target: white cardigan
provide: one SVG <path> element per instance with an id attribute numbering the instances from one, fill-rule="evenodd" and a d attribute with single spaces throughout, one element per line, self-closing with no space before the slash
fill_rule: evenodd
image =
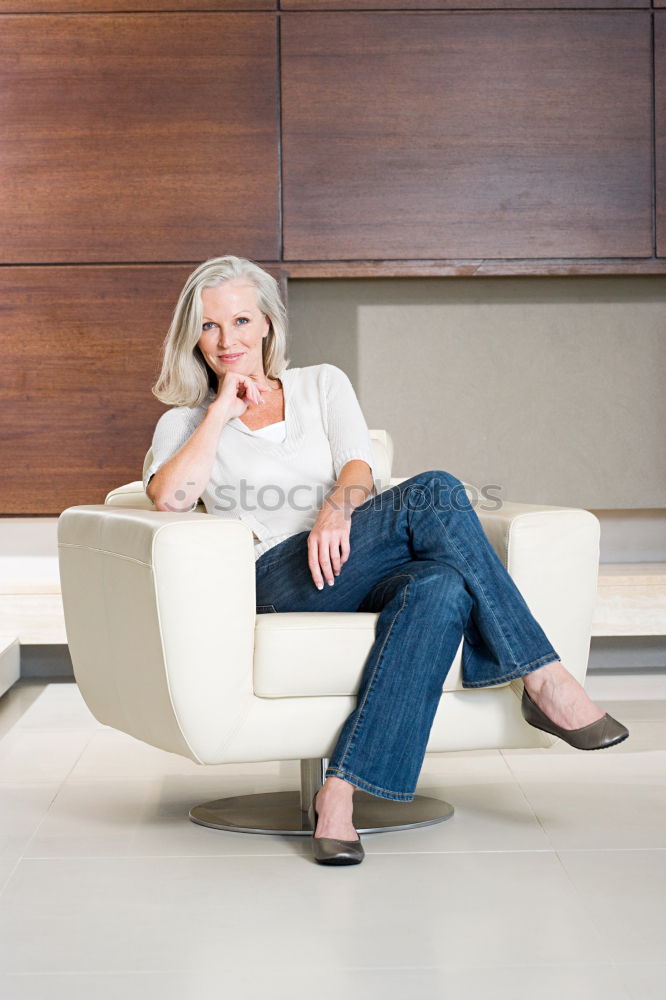
<path id="1" fill-rule="evenodd" d="M 222 430 L 209 481 L 201 497 L 209 514 L 230 518 L 240 518 L 252 528 L 255 536 L 255 559 L 290 535 L 312 528 L 325 498 L 335 485 L 343 467 L 350 460 L 361 459 L 370 466 L 377 492 L 378 477 L 368 428 L 351 382 L 342 369 L 327 363 L 300 368 L 287 368 L 278 374 L 284 389 L 286 437 L 282 443 L 251 431 L 238 417 L 231 418 Z M 144 490 L 154 472 L 180 449 L 202 420 L 216 393 L 211 391 L 207 400 L 198 407 L 175 407 L 162 414 L 157 423 L 152 440 L 153 461 L 144 473 Z"/>

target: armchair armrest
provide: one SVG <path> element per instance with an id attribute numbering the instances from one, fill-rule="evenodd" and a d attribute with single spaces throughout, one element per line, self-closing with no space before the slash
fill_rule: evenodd
<path id="1" fill-rule="evenodd" d="M 593 616 L 597 592 L 600 549 L 600 522 L 594 514 L 584 509 L 530 504 L 506 501 L 496 511 L 476 509 L 486 535 L 568 670 L 583 684 L 587 669 Z"/>
<path id="2" fill-rule="evenodd" d="M 145 492 L 141 479 L 123 485 L 114 489 L 107 494 L 104 501 L 105 505 L 117 507 L 127 507 L 135 509 L 157 510 L 155 505 Z M 193 512 L 207 513 L 203 501 L 199 500 Z"/>
<path id="3" fill-rule="evenodd" d="M 464 484 L 488 539 L 567 669 L 583 684 L 587 668 L 593 615 L 597 591 L 599 559 L 600 521 L 589 510 L 503 501 L 496 510 L 484 509 L 479 489 L 468 483 Z M 405 479 L 391 478 L 390 485 L 396 485 Z"/>
<path id="4" fill-rule="evenodd" d="M 255 562 L 252 530 L 240 520 L 220 518 L 194 512 L 181 514 L 106 505 L 70 506 L 58 519 L 58 550 L 66 630 L 76 681 L 89 708 L 100 721 L 160 748 L 205 763 L 222 759 L 221 751 L 244 718 L 253 694 L 253 655 L 255 620 Z"/>

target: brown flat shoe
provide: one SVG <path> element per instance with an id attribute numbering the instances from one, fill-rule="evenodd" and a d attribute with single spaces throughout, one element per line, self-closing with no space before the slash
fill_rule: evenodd
<path id="1" fill-rule="evenodd" d="M 629 732 L 623 725 L 607 713 L 600 719 L 586 726 L 571 730 L 560 727 L 547 717 L 530 697 L 524 687 L 521 708 L 523 717 L 527 723 L 540 730 L 560 738 L 574 748 L 584 750 L 596 750 L 616 745 L 628 737 Z"/>
<path id="2" fill-rule="evenodd" d="M 365 854 L 360 838 L 354 841 L 348 841 L 322 837 L 318 838 L 314 836 L 316 830 L 318 815 L 315 807 L 316 793 L 308 810 L 308 816 L 312 829 L 313 856 L 317 863 L 328 865 L 348 865 L 361 863 Z"/>

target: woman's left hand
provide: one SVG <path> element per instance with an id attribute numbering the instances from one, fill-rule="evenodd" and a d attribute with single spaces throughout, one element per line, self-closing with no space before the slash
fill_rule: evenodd
<path id="1" fill-rule="evenodd" d="M 307 540 L 308 550 L 308 565 L 314 582 L 318 589 L 323 589 L 323 576 L 329 585 L 334 585 L 334 576 L 339 574 L 350 553 L 349 537 L 350 533 L 352 508 L 345 509 L 343 504 L 334 505 L 327 499 L 323 504 Z"/>

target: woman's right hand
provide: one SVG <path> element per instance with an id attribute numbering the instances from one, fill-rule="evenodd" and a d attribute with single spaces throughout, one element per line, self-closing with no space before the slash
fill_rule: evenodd
<path id="1" fill-rule="evenodd" d="M 232 417 L 240 417 L 248 407 L 249 403 L 260 404 L 264 402 L 262 392 L 266 391 L 267 387 L 259 386 L 251 376 L 229 370 L 222 376 L 218 378 L 218 385 L 217 394 L 213 404 L 224 409 Z"/>

